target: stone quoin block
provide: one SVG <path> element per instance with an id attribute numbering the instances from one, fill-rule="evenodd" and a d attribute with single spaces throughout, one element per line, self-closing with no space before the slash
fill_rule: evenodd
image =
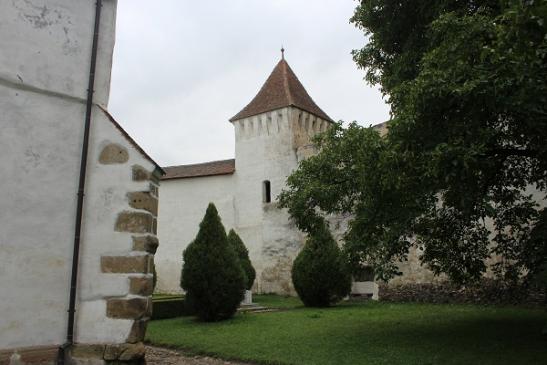
<path id="1" fill-rule="evenodd" d="M 159 197 L 159 191 L 158 186 L 153 183 L 150 183 L 149 186 L 149 190 L 151 195 L 157 197 L 155 198 Z"/>
<path id="2" fill-rule="evenodd" d="M 152 196 L 150 192 L 131 192 L 127 194 L 130 206 L 136 209 L 142 209 L 147 211 L 151 213 L 155 216 L 157 216 L 158 208 L 158 201 L 156 197 Z"/>
<path id="3" fill-rule="evenodd" d="M 148 322 L 148 319 L 139 319 L 141 320 L 136 320 L 134 321 L 126 342 L 131 343 L 143 342 L 145 335 Z"/>
<path id="4" fill-rule="evenodd" d="M 143 167 L 139 165 L 133 165 L 132 168 L 132 180 L 135 181 L 146 181 L 150 180 L 152 174 Z"/>
<path id="5" fill-rule="evenodd" d="M 120 232 L 143 233 L 151 233 L 153 230 L 153 217 L 148 213 L 125 211 L 119 214 L 115 226 L 115 230 Z"/>
<path id="6" fill-rule="evenodd" d="M 148 296 L 152 295 L 153 289 L 153 279 L 150 275 L 149 277 L 130 277 L 130 293 L 135 295 Z"/>
<path id="7" fill-rule="evenodd" d="M 144 251 L 153 254 L 155 253 L 159 244 L 159 241 L 157 237 L 149 235 L 144 236 L 132 236 L 133 242 L 133 250 L 138 251 Z"/>
<path id="8" fill-rule="evenodd" d="M 122 345 L 123 349 L 118 358 L 119 361 L 129 361 L 138 360 L 144 358 L 145 354 L 145 347 L 141 341 L 140 343 L 130 344 L 126 344 Z"/>
<path id="9" fill-rule="evenodd" d="M 125 299 L 113 298 L 107 300 L 107 316 L 111 318 L 124 319 L 141 319 L 146 317 L 150 317 L 152 313 L 152 302 L 150 298 L 135 298 Z"/>
<path id="10" fill-rule="evenodd" d="M 121 164 L 127 162 L 129 158 L 128 152 L 126 148 L 118 144 L 110 144 L 105 146 L 101 152 L 99 156 L 99 162 L 103 164 Z"/>
<path id="11" fill-rule="evenodd" d="M 152 223 L 152 233 L 156 235 L 157 235 L 157 218 L 153 218 Z"/>
<path id="12" fill-rule="evenodd" d="M 142 255 L 140 256 L 105 256 L 101 257 L 101 269 L 103 273 L 141 273 L 145 274 L 151 272 L 153 263 L 153 257 L 149 255 Z"/>
<path id="13" fill-rule="evenodd" d="M 71 349 L 71 353 L 72 357 L 80 359 L 103 359 L 104 349 L 105 351 L 105 345 L 93 344 L 74 344 Z"/>

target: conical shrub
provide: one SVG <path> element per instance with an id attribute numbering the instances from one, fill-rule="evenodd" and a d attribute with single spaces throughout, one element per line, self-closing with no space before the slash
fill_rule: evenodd
<path id="1" fill-rule="evenodd" d="M 245 287 L 247 290 L 251 290 L 253 284 L 256 276 L 256 272 L 250 260 L 247 249 L 244 243 L 236 232 L 232 228 L 228 235 L 228 240 L 230 244 L 236 252 L 240 262 L 240 264 L 245 274 L 246 283 Z"/>
<path id="2" fill-rule="evenodd" d="M 336 242 L 325 225 L 321 227 L 309 237 L 304 247 L 294 261 L 292 269 L 292 277 L 293 285 L 304 305 L 314 307 L 325 307 L 336 303 L 349 294 L 351 287 L 351 276 L 345 259 Z"/>
<path id="3" fill-rule="evenodd" d="M 216 321 L 229 318 L 234 315 L 244 296 L 245 284 L 245 276 L 235 251 L 228 241 L 226 233 L 214 204 L 210 203 L 200 226 L 199 232 L 194 240 L 183 252 L 183 265 L 181 279 L 181 286 L 186 292 L 186 301 L 189 307 L 202 321 Z"/>

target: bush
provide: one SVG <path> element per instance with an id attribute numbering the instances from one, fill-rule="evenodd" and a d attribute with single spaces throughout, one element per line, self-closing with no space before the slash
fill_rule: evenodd
<path id="1" fill-rule="evenodd" d="M 245 275 L 246 282 L 245 287 L 248 291 L 251 289 L 255 279 L 256 275 L 255 269 L 254 269 L 248 255 L 248 251 L 245 245 L 237 233 L 232 229 L 231 229 L 228 235 L 228 241 L 235 251 L 239 259 L 240 263 Z"/>
<path id="2" fill-rule="evenodd" d="M 351 287 L 351 276 L 346 261 L 333 237 L 326 226 L 322 226 L 319 230 L 309 237 L 304 247 L 295 260 L 292 269 L 292 280 L 295 288 L 300 298 L 306 306 L 319 307 L 323 307 L 328 306 L 337 302 L 349 294 Z"/>
<path id="3" fill-rule="evenodd" d="M 200 319 L 206 321 L 216 321 L 229 318 L 235 313 L 244 296 L 245 284 L 245 275 L 242 269 L 235 251 L 229 243 L 223 226 L 215 206 L 211 202 L 200 225 L 199 232 L 194 240 L 183 253 L 183 266 L 181 278 L 181 286 L 186 292 L 186 298 L 189 308 L 193 310 Z"/>

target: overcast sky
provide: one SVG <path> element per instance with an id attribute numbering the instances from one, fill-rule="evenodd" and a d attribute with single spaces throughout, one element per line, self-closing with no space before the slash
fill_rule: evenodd
<path id="1" fill-rule="evenodd" d="M 358 2 L 349 0 L 220 0 L 208 1 L 190 0 L 118 0 L 117 31 L 109 110 L 134 139 L 162 166 L 202 162 L 235 157 L 233 127 L 227 120 L 241 110 L 256 94 L 280 58 L 280 47 L 284 45 L 286 59 L 315 102 L 334 120 L 357 121 L 363 125 L 377 124 L 388 119 L 389 109 L 378 90 L 369 86 L 363 79 L 364 72 L 358 69 L 351 57 L 351 50 L 361 48 L 366 42 L 364 34 L 348 22 Z"/>

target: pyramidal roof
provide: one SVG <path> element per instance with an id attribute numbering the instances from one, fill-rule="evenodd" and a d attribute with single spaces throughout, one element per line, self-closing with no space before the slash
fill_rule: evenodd
<path id="1" fill-rule="evenodd" d="M 311 98 L 297 77 L 283 57 L 282 57 L 258 93 L 251 102 L 232 118 L 229 121 L 233 121 L 256 115 L 277 109 L 292 106 L 308 112 L 328 121 L 333 121 Z"/>

